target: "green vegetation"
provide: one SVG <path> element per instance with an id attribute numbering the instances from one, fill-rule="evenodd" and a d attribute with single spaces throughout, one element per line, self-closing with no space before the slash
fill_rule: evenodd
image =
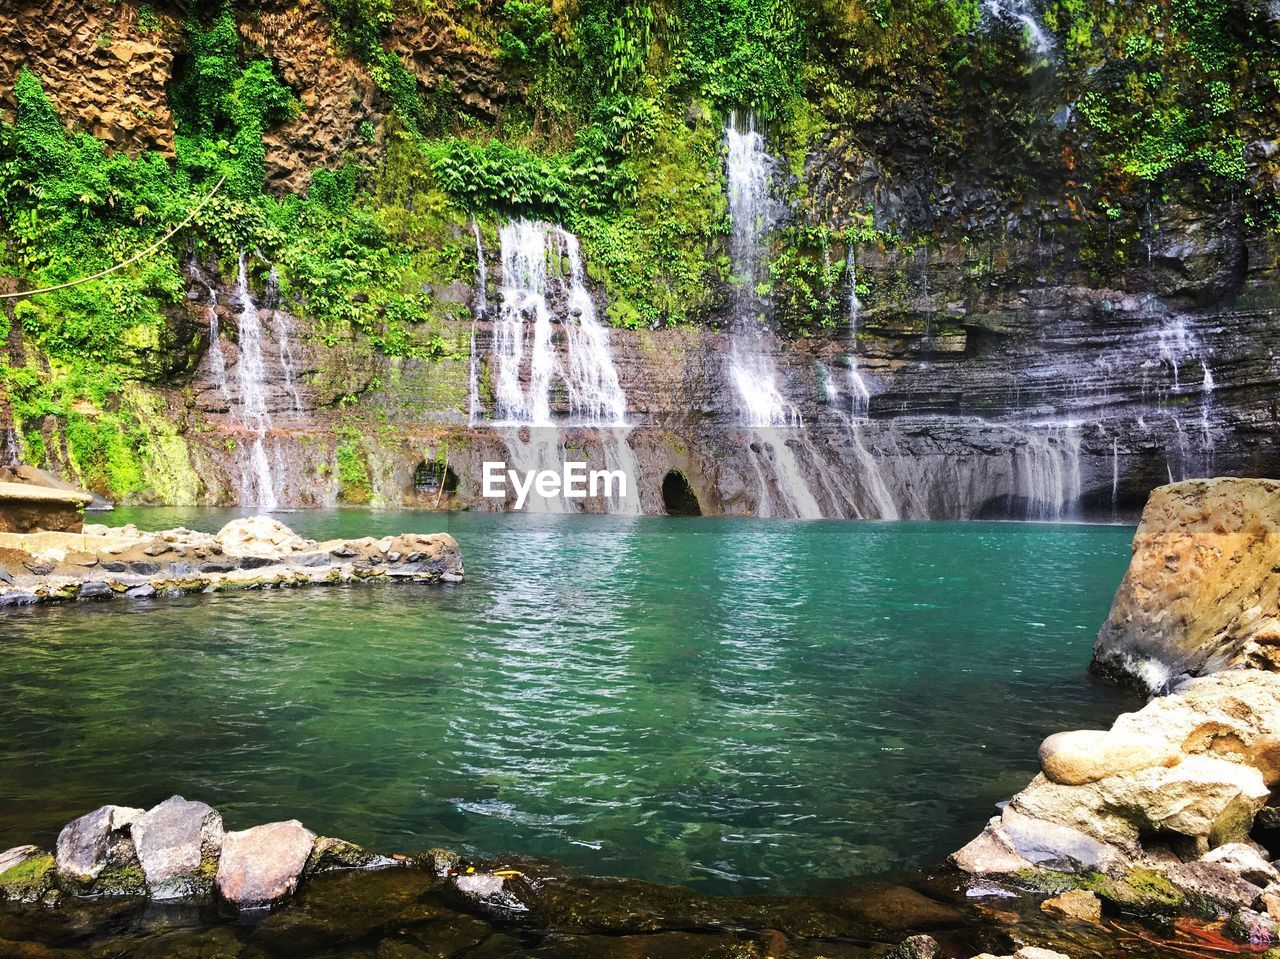
<path id="1" fill-rule="evenodd" d="M 44 895 L 52 887 L 52 876 L 55 864 L 53 856 L 46 854 L 40 854 L 13 867 L 0 874 L 0 894 L 7 898 L 20 901 L 33 901 Z"/>

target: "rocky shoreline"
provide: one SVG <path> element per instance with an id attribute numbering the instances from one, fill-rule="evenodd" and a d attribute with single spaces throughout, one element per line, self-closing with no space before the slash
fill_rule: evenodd
<path id="1" fill-rule="evenodd" d="M 1135 537 L 1133 559 L 1095 646 L 1094 669 L 1135 685 L 1154 696 L 1142 709 L 1120 716 L 1108 730 L 1080 730 L 1050 735 L 1040 748 L 1041 773 L 989 821 L 982 834 L 952 856 L 955 866 L 975 876 L 997 879 L 1014 890 L 1045 896 L 1044 911 L 1074 921 L 1098 921 L 1105 915 L 1136 915 L 1168 921 L 1183 915 L 1207 921 L 1228 940 L 1259 950 L 1280 945 L 1280 826 L 1273 790 L 1280 785 L 1280 674 L 1276 673 L 1280 626 L 1275 570 L 1280 567 L 1280 484 L 1263 480 L 1222 479 L 1174 484 L 1154 491 Z"/>
<path id="2" fill-rule="evenodd" d="M 327 585 L 353 582 L 454 583 L 463 581 L 464 571 L 458 544 L 449 534 L 412 534 L 319 542 L 303 539 L 282 523 L 262 515 L 234 520 L 213 535 L 180 528 L 156 532 L 142 531 L 131 525 L 118 528 L 87 524 L 81 532 L 0 533 L 0 608 L 50 602 L 167 597 L 218 591 Z"/>
<path id="3" fill-rule="evenodd" d="M 408 855 L 382 855 L 337 838 L 319 836 L 294 819 L 229 832 L 216 808 L 174 795 L 149 809 L 106 805 L 64 825 L 51 851 L 27 844 L 0 853 L 0 955 L 66 959 L 120 955 L 193 956 L 353 955 L 382 957 L 527 956 L 553 957 L 803 959 L 928 959 L 942 954 L 990 957 L 994 948 L 1022 959 L 1063 959 L 1065 954 L 1028 945 L 991 924 L 976 924 L 954 879 L 938 878 L 912 886 L 872 882 L 806 897 L 758 896 L 721 897 L 635 880 L 577 875 L 539 858 L 473 861 L 441 848 Z"/>

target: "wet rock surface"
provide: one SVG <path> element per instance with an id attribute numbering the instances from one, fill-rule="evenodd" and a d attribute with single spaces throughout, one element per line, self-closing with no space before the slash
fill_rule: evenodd
<path id="1" fill-rule="evenodd" d="M 0 607 L 42 602 L 123 598 L 138 599 L 231 589 L 251 589 L 359 582 L 460 583 L 464 574 L 458 543 L 448 534 L 413 534 L 320 543 L 301 538 L 280 522 L 260 516 L 231 521 L 217 535 L 178 529 L 147 533 L 132 526 L 118 528 L 90 525 L 81 533 L 0 534 L 0 559 L 14 559 L 16 568 L 8 580 L 0 580 Z"/>

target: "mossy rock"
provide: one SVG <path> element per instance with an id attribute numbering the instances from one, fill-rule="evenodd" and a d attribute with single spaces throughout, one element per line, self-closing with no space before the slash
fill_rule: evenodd
<path id="1" fill-rule="evenodd" d="M 1147 915 L 1167 915 L 1187 908 L 1189 904 L 1163 874 L 1155 869 L 1133 868 L 1120 877 L 1110 877 L 1098 872 L 1074 874 L 1038 869 L 1023 870 L 1010 876 L 1012 882 L 1027 890 L 1052 896 L 1071 890 L 1083 890 L 1093 892 L 1106 903 L 1125 912 Z"/>
<path id="2" fill-rule="evenodd" d="M 55 863 L 53 856 L 48 854 L 40 854 L 12 867 L 0 875 L 0 898 L 25 902 L 35 902 L 44 898 L 54 889 Z"/>
<path id="3" fill-rule="evenodd" d="M 138 864 L 107 866 L 92 882 L 91 894 L 113 897 L 147 896 L 147 885 L 144 872 Z"/>
<path id="4" fill-rule="evenodd" d="M 382 857 L 348 841 L 331 837 L 321 837 L 316 840 L 303 872 L 304 877 L 309 877 L 318 873 L 344 869 L 365 869 L 384 861 Z"/>
<path id="5" fill-rule="evenodd" d="M 1186 899 L 1161 872 L 1151 869 L 1135 868 L 1128 871 L 1123 877 L 1111 878 L 1096 874 L 1088 874 L 1087 881 L 1080 887 L 1094 892 L 1104 900 L 1131 912 L 1166 915 L 1185 907 Z"/>

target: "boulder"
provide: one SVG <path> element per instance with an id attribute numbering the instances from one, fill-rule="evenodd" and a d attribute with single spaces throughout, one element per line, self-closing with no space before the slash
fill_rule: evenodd
<path id="1" fill-rule="evenodd" d="M 295 820 L 260 825 L 244 831 L 225 833 L 215 883 L 218 894 L 226 901 L 242 909 L 268 906 L 293 894 L 317 837 Z"/>
<path id="2" fill-rule="evenodd" d="M 1262 892 L 1260 888 L 1242 879 L 1233 871 L 1220 863 L 1214 863 L 1201 860 L 1174 865 L 1167 872 L 1167 878 L 1174 887 L 1187 898 L 1202 905 L 1211 907 L 1224 917 L 1237 909 L 1250 908 Z"/>
<path id="3" fill-rule="evenodd" d="M 301 538 L 283 523 L 265 516 L 252 516 L 234 520 L 226 524 L 215 536 L 215 541 L 229 557 L 279 557 L 297 551 L 309 551 L 315 547 L 315 543 Z"/>
<path id="4" fill-rule="evenodd" d="M 221 815 L 210 806 L 175 795 L 139 816 L 132 825 L 132 833 L 139 861 L 145 875 L 151 897 L 158 899 L 183 898 L 207 894 L 211 891 L 223 840 L 224 831 Z"/>
<path id="5" fill-rule="evenodd" d="M 1256 848 L 1246 843 L 1230 843 L 1211 850 L 1203 857 L 1203 861 L 1220 863 L 1230 869 L 1246 881 L 1264 888 L 1274 883 L 1280 883 L 1280 873 Z"/>
<path id="6" fill-rule="evenodd" d="M 1119 731 L 1079 730 L 1054 734 L 1045 739 L 1040 748 L 1039 755 L 1042 769 L 1046 777 L 1056 783 L 1067 785 L 1087 784 L 1114 775 L 1136 771 L 1154 766 L 1165 766 L 1175 764 L 1181 756 L 1178 746 L 1166 737 Z"/>
<path id="7" fill-rule="evenodd" d="M 143 895 L 146 891 L 145 878 L 140 866 L 131 832 L 131 825 L 144 811 L 136 808 L 107 805 L 70 822 L 61 831 L 56 842 L 56 869 L 59 880 L 72 892 L 84 895 Z"/>
<path id="8" fill-rule="evenodd" d="M 1094 893 L 1084 890 L 1071 890 L 1041 902 L 1041 910 L 1054 918 L 1079 920 L 1097 923 L 1101 921 L 1102 913 L 1101 900 Z"/>
<path id="9" fill-rule="evenodd" d="M 1135 536 L 1131 562 L 1094 646 L 1094 667 L 1157 692 L 1180 675 L 1203 675 L 1242 665 L 1265 665 L 1275 618 L 1280 615 L 1280 579 L 1271 572 L 1280 564 L 1280 483 L 1258 479 L 1223 478 L 1175 483 L 1152 491 Z"/>
<path id="10" fill-rule="evenodd" d="M 314 844 L 303 873 L 305 878 L 317 873 L 343 869 L 365 869 L 394 864 L 394 860 L 368 851 L 357 845 L 344 840 L 330 837 L 319 837 Z"/>
<path id="11" fill-rule="evenodd" d="M 1139 837 L 1159 833 L 1172 834 L 1189 847 L 1187 851 L 1200 856 L 1215 846 L 1246 838 L 1255 813 L 1265 804 L 1270 793 L 1256 768 L 1203 755 L 1190 757 L 1172 767 L 1153 767 L 1134 774 L 1114 776 L 1083 785 L 1067 786 L 1054 783 L 1041 774 L 1010 802 L 1008 809 L 1047 822 L 1069 826 L 1137 860 L 1144 853 Z"/>
<path id="12" fill-rule="evenodd" d="M 884 955 L 884 959 L 941 959 L 942 954 L 937 942 L 929 935 L 913 935 L 892 948 Z"/>
<path id="13" fill-rule="evenodd" d="M 0 482 L 0 532 L 13 533 L 29 533 L 44 530 L 78 533 L 83 528 L 83 510 L 93 499 L 88 493 L 13 482 Z"/>

